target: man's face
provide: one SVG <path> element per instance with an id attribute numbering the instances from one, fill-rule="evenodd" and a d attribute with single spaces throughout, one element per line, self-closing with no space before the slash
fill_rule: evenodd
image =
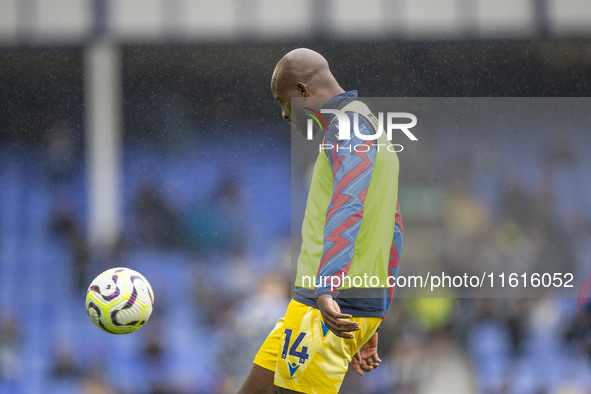
<path id="1" fill-rule="evenodd" d="M 289 87 L 285 81 L 275 80 L 272 83 L 272 90 L 275 100 L 280 104 L 281 108 L 282 118 L 286 120 L 291 124 L 292 123 L 291 102 L 291 97 L 299 97 L 301 96 L 298 91 L 295 87 Z"/>
<path id="2" fill-rule="evenodd" d="M 281 110 L 283 119 L 287 120 L 297 133 L 304 133 L 306 126 L 305 122 L 307 118 L 303 114 L 301 105 L 297 108 L 292 108 L 292 98 L 306 98 L 308 105 L 313 106 L 313 99 L 311 100 L 301 90 L 296 87 L 284 87 L 282 90 L 280 86 L 277 88 L 272 88 L 275 100 L 281 105 Z"/>
<path id="3" fill-rule="evenodd" d="M 281 106 L 281 110 L 282 118 L 286 120 L 291 124 L 294 120 L 292 115 L 291 100 L 294 97 L 303 97 L 306 95 L 301 91 L 303 90 L 296 87 L 302 83 L 296 83 L 290 73 L 285 71 L 284 64 L 280 64 L 275 68 L 271 82 L 271 88 L 274 98 Z"/>

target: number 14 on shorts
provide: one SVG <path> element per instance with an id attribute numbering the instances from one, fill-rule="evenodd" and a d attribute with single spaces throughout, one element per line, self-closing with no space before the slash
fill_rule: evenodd
<path id="1" fill-rule="evenodd" d="M 290 344 L 292 336 L 292 329 L 285 329 L 284 334 L 284 338 L 285 338 L 281 358 L 286 359 L 288 354 L 294 357 L 299 359 L 299 364 L 304 364 L 309 357 L 307 352 L 308 348 L 307 346 L 302 346 L 301 351 L 297 350 L 300 345 L 306 334 L 305 332 L 300 332 L 297 337 L 291 345 Z M 287 352 L 289 348 L 289 353 Z"/>

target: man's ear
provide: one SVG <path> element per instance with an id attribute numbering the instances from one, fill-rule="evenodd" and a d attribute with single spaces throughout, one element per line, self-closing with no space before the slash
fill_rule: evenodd
<path id="1" fill-rule="evenodd" d="M 307 87 L 304 83 L 300 82 L 299 81 L 296 85 L 296 88 L 298 92 L 301 97 L 309 97 L 309 91 Z"/>

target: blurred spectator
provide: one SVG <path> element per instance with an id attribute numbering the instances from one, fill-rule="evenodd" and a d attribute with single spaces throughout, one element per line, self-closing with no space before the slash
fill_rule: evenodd
<path id="1" fill-rule="evenodd" d="M 57 378 L 75 378 L 81 376 L 81 370 L 76 359 L 74 349 L 64 342 L 58 342 L 54 348 L 52 373 Z"/>
<path id="2" fill-rule="evenodd" d="M 185 213 L 185 225 L 188 241 L 188 246 L 195 250 L 217 253 L 232 254 L 239 254 L 244 251 L 247 232 L 246 217 L 244 209 L 244 200 L 242 192 L 242 186 L 238 178 L 229 175 L 221 181 L 217 189 L 205 202 L 194 205 Z"/>
<path id="3" fill-rule="evenodd" d="M 504 191 L 503 202 L 503 211 L 505 216 L 505 220 L 518 222 L 522 226 L 527 226 L 534 223 L 537 218 L 535 210 L 536 206 L 523 189 L 521 185 L 511 182 Z"/>
<path id="4" fill-rule="evenodd" d="M 444 216 L 447 229 L 447 234 L 451 237 L 457 237 L 460 241 L 464 242 L 477 237 L 483 232 L 487 230 L 490 224 L 490 213 L 488 208 L 479 200 L 471 189 L 460 179 L 456 179 L 453 184 L 449 193 L 447 204 L 445 208 L 446 215 Z"/>
<path id="5" fill-rule="evenodd" d="M 77 221 L 74 215 L 70 210 L 62 209 L 57 209 L 54 213 L 50 227 L 53 233 L 60 237 L 71 250 L 71 260 L 70 264 L 74 277 L 75 289 L 79 291 L 85 291 L 88 284 L 87 273 L 89 266 L 90 255 L 89 246 L 83 230 Z"/>
<path id="6" fill-rule="evenodd" d="M 19 363 L 21 344 L 20 331 L 18 321 L 15 316 L 0 310 L 0 384 L 3 380 L 8 383 L 9 388 L 12 381 L 14 384 L 19 375 Z"/>
<path id="7" fill-rule="evenodd" d="M 419 385 L 425 379 L 427 374 L 424 368 L 424 346 L 420 333 L 413 334 L 407 333 L 399 338 L 391 353 L 386 356 L 392 360 L 396 376 L 395 389 L 402 394 L 418 394 Z"/>
<path id="8" fill-rule="evenodd" d="M 226 392 L 236 392 L 246 377 L 250 365 L 258 349 L 274 326 L 277 321 L 277 317 L 285 315 L 290 295 L 290 281 L 286 274 L 276 272 L 267 274 L 256 281 L 257 289 L 255 294 L 240 301 L 229 314 L 229 319 L 224 332 L 223 348 L 220 352 L 221 362 L 227 374 L 227 378 L 224 384 Z"/>
<path id="9" fill-rule="evenodd" d="M 428 333 L 435 333 L 444 331 L 448 329 L 451 322 L 454 305 L 456 301 L 454 298 L 413 298 L 405 300 L 405 304 L 410 316 L 414 321 L 421 332 Z"/>
<path id="10" fill-rule="evenodd" d="M 591 275 L 587 274 L 582 280 L 578 290 L 577 308 L 577 312 L 565 335 L 565 339 L 568 343 L 577 345 L 585 354 L 591 364 Z"/>
<path id="11" fill-rule="evenodd" d="M 134 200 L 134 214 L 128 241 L 134 247 L 162 248 L 166 249 L 178 247 L 181 243 L 178 220 L 174 209 L 170 206 L 165 197 L 160 191 L 156 185 L 152 183 L 147 183 L 140 187 Z"/>
<path id="12" fill-rule="evenodd" d="M 142 356 L 145 360 L 147 369 L 146 374 L 151 393 L 165 393 L 167 384 L 166 379 L 166 364 L 165 362 L 166 350 L 164 346 L 164 339 L 162 333 L 161 319 L 155 319 L 143 328 L 144 339 L 142 351 Z"/>
<path id="13" fill-rule="evenodd" d="M 475 302 L 478 308 L 478 317 L 470 326 L 467 336 L 468 348 L 478 383 L 479 392 L 485 394 L 507 393 L 507 386 L 509 382 L 510 365 L 513 352 L 510 331 L 504 322 L 496 314 L 497 300 L 482 299 Z"/>
<path id="14" fill-rule="evenodd" d="M 58 187 L 71 180 L 77 165 L 78 158 L 77 156 L 78 142 L 76 132 L 66 121 L 57 118 L 51 113 L 46 116 L 46 124 L 42 135 L 44 143 L 47 164 L 46 168 L 51 184 Z"/>
<path id="15" fill-rule="evenodd" d="M 118 391 L 101 376 L 96 374 L 88 374 L 82 379 L 81 390 L 81 394 L 118 394 Z"/>

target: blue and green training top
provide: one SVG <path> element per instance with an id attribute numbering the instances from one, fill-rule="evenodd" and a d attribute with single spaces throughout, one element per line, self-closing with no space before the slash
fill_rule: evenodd
<path id="1" fill-rule="evenodd" d="M 302 228 L 302 245 L 297 264 L 297 273 L 293 299 L 317 308 L 316 297 L 322 294 L 332 293 L 343 312 L 356 316 L 372 316 L 383 317 L 389 308 L 393 293 L 393 278 L 397 277 L 403 238 L 403 228 L 397 200 L 398 190 L 399 160 L 393 149 L 386 149 L 390 144 L 383 134 L 376 140 L 361 138 L 351 130 L 349 140 L 339 140 L 337 116 L 328 113 L 325 118 L 328 125 L 320 152 L 315 163 Z M 332 98 L 324 105 L 323 109 L 337 109 L 346 113 L 352 126 L 356 112 L 358 119 L 358 131 L 363 135 L 373 135 L 377 133 L 378 122 L 367 106 L 357 98 L 357 91 L 349 91 Z"/>

